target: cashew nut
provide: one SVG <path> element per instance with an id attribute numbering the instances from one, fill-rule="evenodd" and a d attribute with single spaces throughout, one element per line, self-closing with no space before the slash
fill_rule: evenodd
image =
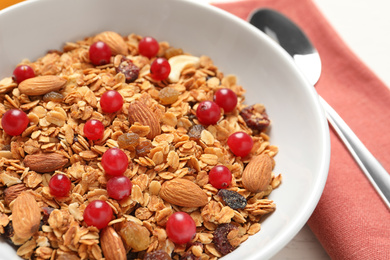
<path id="1" fill-rule="evenodd" d="M 171 71 L 168 78 L 171 83 L 175 83 L 178 82 L 182 71 L 186 68 L 190 66 L 199 67 L 200 60 L 199 57 L 192 56 L 186 55 L 176 55 L 178 56 L 174 56 L 168 60 L 171 67 Z"/>

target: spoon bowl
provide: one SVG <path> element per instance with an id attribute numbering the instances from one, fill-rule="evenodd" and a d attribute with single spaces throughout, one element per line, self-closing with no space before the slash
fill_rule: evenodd
<path id="1" fill-rule="evenodd" d="M 271 9 L 258 9 L 251 14 L 249 18 L 249 22 L 273 39 L 290 54 L 298 68 L 312 85 L 316 84 L 321 74 L 321 61 L 317 50 L 302 30 L 292 21 L 281 13 Z M 369 180 L 388 208 L 390 209 L 390 175 L 369 151 L 344 121 L 330 105 L 325 100 L 320 97 L 320 101 L 326 113 L 327 119 L 346 146 L 360 167 L 363 172 Z"/>

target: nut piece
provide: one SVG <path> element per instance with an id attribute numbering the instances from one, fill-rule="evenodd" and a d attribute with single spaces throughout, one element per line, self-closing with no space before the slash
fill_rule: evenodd
<path id="1" fill-rule="evenodd" d="M 143 103 L 139 101 L 135 101 L 129 105 L 128 114 L 128 118 L 130 123 L 133 124 L 137 122 L 145 126 L 149 126 L 150 127 L 150 131 L 146 137 L 152 140 L 153 138 L 161 133 L 161 129 L 160 125 L 159 120 L 153 111 L 147 106 Z"/>
<path id="2" fill-rule="evenodd" d="M 23 81 L 19 84 L 18 88 L 20 92 L 20 93 L 25 94 L 30 96 L 43 95 L 50 92 L 55 91 L 57 91 L 63 87 L 67 82 L 67 80 L 57 76 L 51 75 L 45 75 L 47 76 L 42 76 L 30 78 Z"/>
<path id="3" fill-rule="evenodd" d="M 106 31 L 99 34 L 94 37 L 93 42 L 102 41 L 106 43 L 110 48 L 112 52 L 112 55 L 122 54 L 123 55 L 128 55 L 128 48 L 126 43 L 122 37 L 122 36 L 115 32 L 111 31 Z"/>
<path id="4" fill-rule="evenodd" d="M 38 154 L 28 155 L 24 158 L 23 162 L 25 166 L 30 168 L 30 170 L 35 171 L 41 173 L 45 173 L 52 172 L 63 167 L 64 166 L 68 163 L 68 158 L 67 158 L 63 155 L 56 153 L 50 153 L 46 154 L 42 153 L 43 154 Z"/>
<path id="5" fill-rule="evenodd" d="M 171 71 L 168 78 L 171 83 L 175 83 L 178 82 L 182 71 L 186 68 L 190 66 L 194 66 L 195 68 L 199 67 L 200 63 L 200 61 L 199 57 L 192 56 L 188 55 L 178 55 L 172 57 L 168 60 L 171 67 Z"/>
<path id="6" fill-rule="evenodd" d="M 134 222 L 130 221 L 125 221 L 127 222 L 122 222 L 119 233 L 125 243 L 128 247 L 132 248 L 132 251 L 137 252 L 145 250 L 148 248 L 150 241 L 150 233 L 147 228 Z"/>
<path id="7" fill-rule="evenodd" d="M 24 184 L 18 184 L 11 186 L 5 189 L 4 193 L 5 195 L 4 200 L 6 204 L 7 205 L 8 205 L 15 199 L 24 191 L 27 190 L 27 189 Z"/>
<path id="8" fill-rule="evenodd" d="M 30 194 L 24 191 L 17 197 L 13 205 L 12 214 L 12 223 L 14 231 L 16 236 L 22 239 L 26 239 L 26 240 L 39 230 L 41 215 L 41 211 L 34 197 Z"/>
<path id="9" fill-rule="evenodd" d="M 206 205 L 208 202 L 208 197 L 206 193 L 196 184 L 189 180 L 177 178 L 163 183 L 161 187 L 160 193 L 160 197 L 166 201 L 172 204 L 184 207 L 200 207 Z"/>
<path id="10" fill-rule="evenodd" d="M 260 154 L 260 155 L 253 157 L 246 167 L 242 175 L 242 183 L 245 188 L 249 191 L 257 193 L 261 191 L 266 190 L 271 180 L 272 174 L 272 169 L 273 165 L 272 160 L 269 155 L 265 154 Z"/>
<path id="11" fill-rule="evenodd" d="M 126 251 L 123 243 L 122 240 L 118 234 L 113 227 L 109 226 L 108 226 L 101 231 L 100 238 L 101 248 L 102 248 L 105 259 L 110 260 L 125 260 L 127 259 L 126 255 Z"/>

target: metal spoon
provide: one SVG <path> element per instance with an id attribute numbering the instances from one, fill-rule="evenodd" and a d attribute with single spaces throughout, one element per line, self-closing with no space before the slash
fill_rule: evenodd
<path id="1" fill-rule="evenodd" d="M 301 29 L 285 16 L 275 10 L 269 9 L 259 9 L 250 14 L 249 22 L 280 44 L 293 58 L 297 66 L 313 86 L 317 83 L 321 73 L 321 60 L 317 51 Z M 390 175 L 369 151 L 354 133 L 337 113 L 325 100 L 320 97 L 320 101 L 326 113 L 327 119 L 346 146 L 360 167 L 381 197 L 390 210 Z"/>

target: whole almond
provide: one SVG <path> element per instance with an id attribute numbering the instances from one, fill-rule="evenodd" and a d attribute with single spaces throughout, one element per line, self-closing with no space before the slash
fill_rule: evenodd
<path id="1" fill-rule="evenodd" d="M 54 91 L 58 91 L 60 89 L 66 84 L 67 80 L 57 76 L 51 75 L 48 75 L 44 76 L 40 76 L 27 79 L 21 82 L 18 87 L 20 93 L 25 94 L 30 96 L 41 95 Z"/>
<path id="2" fill-rule="evenodd" d="M 69 160 L 63 155 L 56 153 L 40 153 L 42 154 L 37 154 L 29 155 L 25 156 L 24 161 L 23 159 L 24 166 L 31 168 L 29 169 L 40 173 L 45 173 L 52 172 L 56 170 L 61 168 L 67 164 Z"/>
<path id="3" fill-rule="evenodd" d="M 273 165 L 272 160 L 269 155 L 265 154 L 260 154 L 260 155 L 253 157 L 245 168 L 242 177 L 242 183 L 245 188 L 249 191 L 256 193 L 267 189 L 272 177 L 272 171 Z"/>
<path id="4" fill-rule="evenodd" d="M 39 230 L 40 223 L 41 217 L 41 211 L 33 195 L 30 194 L 24 191 L 15 199 L 12 210 L 12 223 L 14 231 L 16 236 L 22 239 L 27 239 L 31 237 L 35 233 Z"/>
<path id="5" fill-rule="evenodd" d="M 110 48 L 112 52 L 112 55 L 122 54 L 123 55 L 128 55 L 128 47 L 122 36 L 115 32 L 111 31 L 106 31 L 99 34 L 94 37 L 93 42 L 102 41 L 106 43 Z"/>
<path id="6" fill-rule="evenodd" d="M 18 184 L 11 186 L 5 189 L 4 192 L 4 196 L 5 194 L 4 200 L 7 206 L 8 205 L 13 201 L 13 200 L 17 198 L 19 194 L 20 194 L 27 189 L 24 184 Z"/>
<path id="7" fill-rule="evenodd" d="M 196 184 L 190 180 L 177 178 L 172 180 L 164 182 L 162 186 L 160 192 L 160 197 L 166 201 L 172 204 L 184 207 L 200 207 L 206 205 L 208 202 L 208 197 L 206 193 Z"/>
<path id="8" fill-rule="evenodd" d="M 136 122 L 140 123 L 141 125 L 148 126 L 150 127 L 150 131 L 147 136 L 147 138 L 152 139 L 157 135 L 161 134 L 161 129 L 160 125 L 159 120 L 156 115 L 150 108 L 140 101 L 135 101 L 129 105 L 128 112 L 128 118 L 130 123 L 133 124 Z"/>
<path id="9" fill-rule="evenodd" d="M 100 242 L 103 253 L 106 260 L 125 260 L 127 259 L 126 255 L 126 251 L 123 243 L 122 240 L 118 234 L 113 227 L 109 226 L 108 226 L 101 231 L 100 236 Z"/>

